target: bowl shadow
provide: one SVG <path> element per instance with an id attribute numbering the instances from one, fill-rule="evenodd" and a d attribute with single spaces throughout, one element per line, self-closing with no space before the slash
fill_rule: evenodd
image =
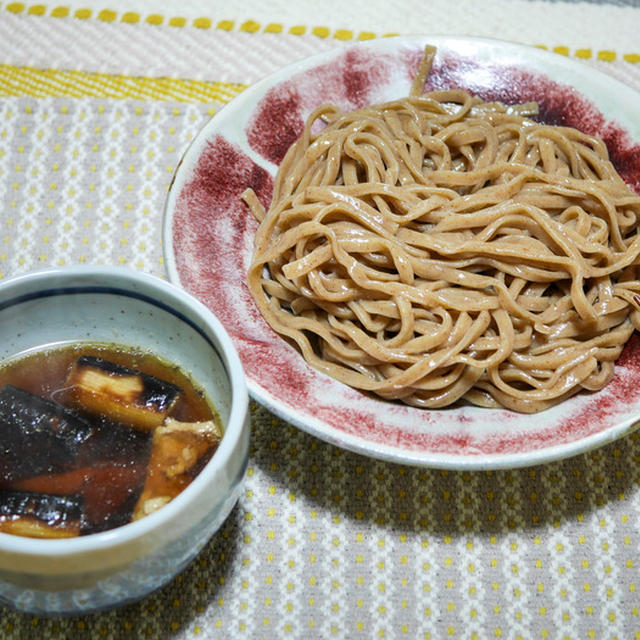
<path id="1" fill-rule="evenodd" d="M 43 618 L 30 614 L 21 613 L 6 607 L 0 607 L 0 626 L 3 630 L 2 638 L 6 640 L 33 637 L 75 638 L 80 637 L 145 637 L 157 639 L 174 637 L 188 628 L 197 625 L 197 619 L 216 598 L 219 591 L 224 585 L 237 552 L 237 542 L 240 536 L 242 513 L 237 503 L 225 522 L 191 563 L 172 581 L 143 599 L 116 609 L 79 616 Z"/>

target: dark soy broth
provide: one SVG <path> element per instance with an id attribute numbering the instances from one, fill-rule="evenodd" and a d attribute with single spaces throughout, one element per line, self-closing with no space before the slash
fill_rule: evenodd
<path id="1" fill-rule="evenodd" d="M 19 451 L 11 451 L 10 429 L 0 430 L 0 451 L 4 451 L 4 457 L 0 456 L 0 491 L 14 505 L 17 500 L 16 495 L 47 494 L 49 509 L 61 496 L 78 498 L 83 513 L 72 534 L 59 525 L 45 527 L 50 534 L 8 532 L 39 537 L 65 537 L 98 532 L 120 526 L 130 521 L 135 506 L 148 482 L 149 466 L 154 440 L 154 432 L 141 430 L 102 414 L 85 411 L 69 402 L 68 378 L 75 364 L 84 356 L 92 356 L 153 377 L 179 387 L 179 395 L 169 417 L 182 423 L 199 423 L 212 421 L 220 427 L 219 416 L 204 395 L 181 369 L 148 352 L 137 351 L 115 345 L 91 344 L 74 344 L 39 351 L 17 358 L 0 366 L 0 391 L 8 385 L 61 405 L 89 425 L 90 436 L 78 446 L 73 465 L 61 466 L 54 460 L 45 459 L 45 469 L 27 458 L 43 453 L 22 446 Z M 180 490 L 190 482 L 213 454 L 215 448 L 210 448 L 180 481 Z M 0 507 L 0 532 L 3 522 L 11 522 L 12 515 Z M 23 470 L 8 467 L 20 464 L 20 458 L 25 461 Z"/>

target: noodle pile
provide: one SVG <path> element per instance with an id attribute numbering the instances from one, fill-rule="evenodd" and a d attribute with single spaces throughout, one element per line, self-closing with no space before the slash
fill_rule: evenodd
<path id="1" fill-rule="evenodd" d="M 291 146 L 277 173 L 271 205 L 266 213 L 250 190 L 243 195 L 260 222 L 247 284 L 262 314 L 275 331 L 294 342 L 310 365 L 342 382 L 381 397 L 427 408 L 443 407 L 458 401 L 525 412 L 541 411 L 582 390 L 599 390 L 612 378 L 615 361 L 639 321 L 640 199 L 613 169 L 604 143 L 575 129 L 539 124 L 527 118 L 536 113 L 536 105 L 503 106 L 454 90 L 420 94 L 434 53 L 428 49 L 410 97 L 346 113 L 326 104 L 311 113 L 300 139 Z"/>

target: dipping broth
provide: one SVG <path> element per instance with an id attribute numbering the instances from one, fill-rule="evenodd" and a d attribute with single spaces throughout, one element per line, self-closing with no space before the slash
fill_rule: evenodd
<path id="1" fill-rule="evenodd" d="M 215 409 L 186 373 L 149 352 L 142 352 L 116 345 L 79 343 L 35 352 L 5 363 L 0 368 L 0 531 L 33 537 L 56 538 L 90 534 L 114 528 L 148 515 L 170 501 L 188 485 L 214 454 L 222 435 L 221 421 Z"/>

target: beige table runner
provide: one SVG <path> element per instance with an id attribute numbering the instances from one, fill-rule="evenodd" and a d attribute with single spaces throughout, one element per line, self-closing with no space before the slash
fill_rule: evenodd
<path id="1" fill-rule="evenodd" d="M 640 435 L 633 434 L 596 452 L 540 467 L 498 472 L 446 472 L 384 463 L 346 452 L 298 431 L 254 403 L 251 456 L 244 492 L 227 522 L 193 564 L 179 578 L 149 598 L 120 610 L 81 618 L 44 620 L 0 608 L 0 633 L 3 638 L 217 638 L 268 639 L 295 638 L 552 638 L 640 638 Z M 84 263 L 121 264 L 164 277 L 161 237 L 163 203 L 171 176 L 186 146 L 208 119 L 244 88 L 272 70 L 311 53 L 391 33 L 453 33 L 505 38 L 565 54 L 640 89 L 640 5 L 631 2 L 587 3 L 530 1 L 432 2 L 267 3 L 151 2 L 121 0 L 114 2 L 0 3 L 0 278 L 43 267 Z"/>

